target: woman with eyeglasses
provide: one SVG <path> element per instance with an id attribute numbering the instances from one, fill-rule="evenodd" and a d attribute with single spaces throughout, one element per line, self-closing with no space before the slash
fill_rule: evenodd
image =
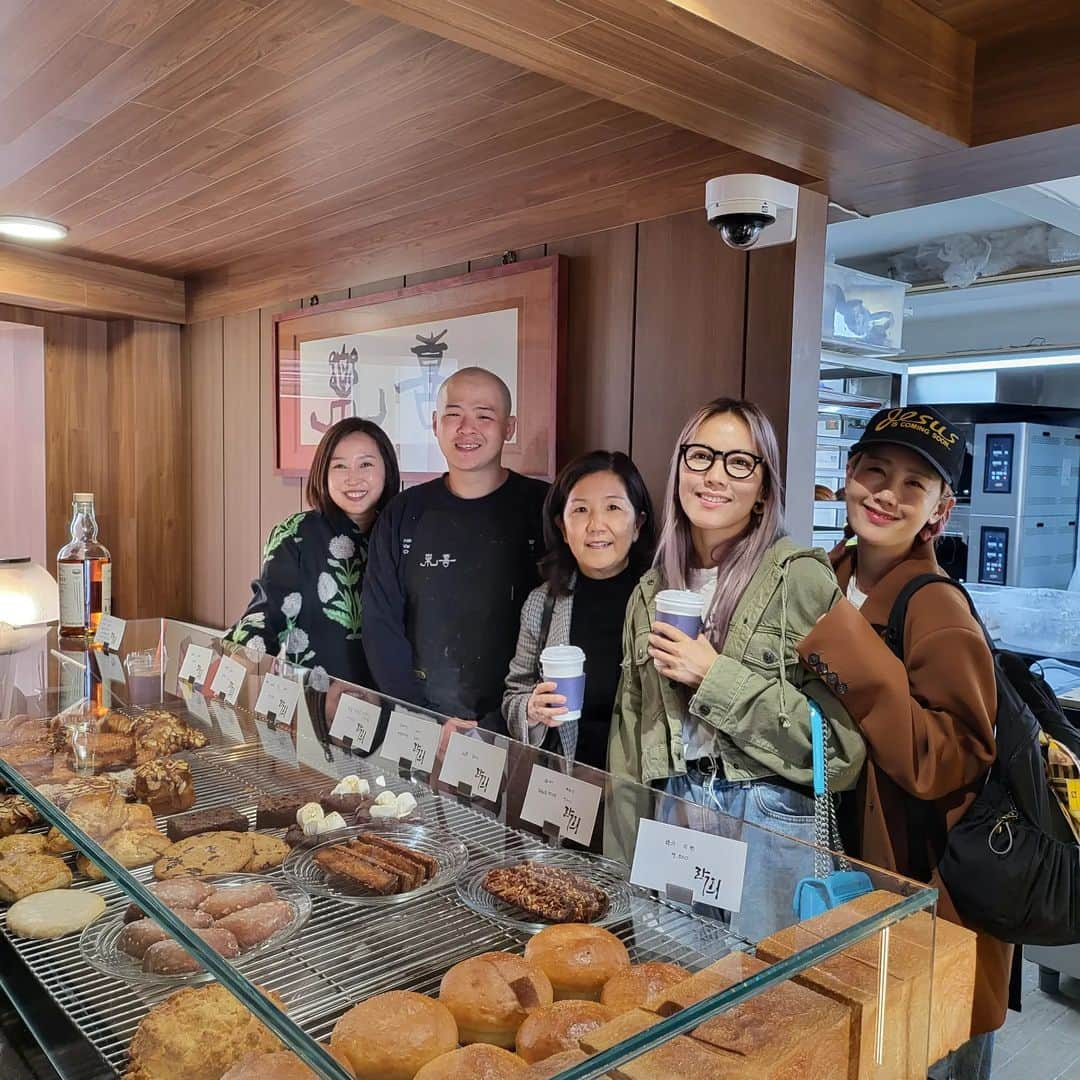
<path id="1" fill-rule="evenodd" d="M 671 462 L 661 533 L 654 564 L 632 593 L 624 628 L 622 673 L 609 742 L 609 770 L 663 788 L 667 793 L 811 843 L 814 839 L 809 696 L 820 706 L 828 724 L 829 778 L 834 792 L 854 787 L 866 755 L 862 739 L 827 682 L 801 666 L 795 647 L 841 596 L 825 552 L 802 548 L 783 535 L 784 506 L 777 440 L 769 418 L 753 403 L 718 397 L 696 413 L 681 431 Z M 767 932 L 792 922 L 790 887 L 774 896 L 776 882 L 794 883 L 808 869 L 798 844 L 771 853 L 766 873 L 749 864 L 741 907 Z M 656 593 L 668 589 L 694 591 L 704 600 L 702 633 L 692 637 L 656 617 Z"/>

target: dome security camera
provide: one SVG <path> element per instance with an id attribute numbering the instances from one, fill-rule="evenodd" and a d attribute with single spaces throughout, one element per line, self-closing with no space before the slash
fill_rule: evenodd
<path id="1" fill-rule="evenodd" d="M 709 224 L 718 230 L 727 245 L 739 250 L 757 249 L 793 242 L 795 238 L 798 201 L 798 186 L 765 175 L 755 174 L 735 174 L 711 179 L 706 183 L 706 211 Z"/>

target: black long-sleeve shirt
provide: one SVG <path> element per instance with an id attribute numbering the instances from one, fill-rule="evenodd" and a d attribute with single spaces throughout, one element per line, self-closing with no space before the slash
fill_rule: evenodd
<path id="1" fill-rule="evenodd" d="M 503 730 L 501 703 L 505 676 L 514 651 L 522 603 L 539 580 L 536 564 L 543 552 L 541 511 L 548 484 L 510 472 L 506 481 L 493 493 L 477 499 L 460 499 L 449 490 L 444 476 L 396 495 L 381 516 L 372 534 L 363 592 L 365 650 L 375 681 L 382 692 L 445 714 L 480 720 L 483 726 Z"/>

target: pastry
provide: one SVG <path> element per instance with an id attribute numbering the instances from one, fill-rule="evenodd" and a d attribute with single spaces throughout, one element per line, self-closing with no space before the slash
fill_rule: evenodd
<path id="1" fill-rule="evenodd" d="M 609 899 L 605 891 L 583 877 L 566 870 L 526 861 L 509 867 L 497 867 L 487 872 L 482 881 L 482 887 L 500 900 L 518 907 L 527 914 L 542 920 L 555 923 L 587 923 L 602 917 L 608 911 Z"/>
<path id="2" fill-rule="evenodd" d="M 132 764 L 136 759 L 136 751 L 135 740 L 130 736 L 107 732 L 91 732 L 74 732 L 66 749 L 68 760 L 73 766 L 82 769 L 105 770 Z"/>
<path id="3" fill-rule="evenodd" d="M 242 833 L 248 831 L 249 825 L 247 816 L 237 810 L 226 807 L 214 807 L 187 813 L 177 817 L 170 818 L 166 825 L 167 834 L 173 841 L 180 841 L 206 833 L 224 831 Z"/>
<path id="4" fill-rule="evenodd" d="M 202 965 L 178 942 L 168 939 L 151 944 L 142 957 L 142 968 L 144 972 L 160 974 L 184 974 L 202 970 Z M 237 958 L 240 951 L 237 940 L 227 929 L 215 926 L 207 929 L 199 929 L 194 932 L 216 951 L 227 959 Z"/>
<path id="5" fill-rule="evenodd" d="M 462 1080 L 467 1077 L 471 1080 L 517 1080 L 525 1073 L 526 1065 L 521 1058 L 507 1050 L 496 1046 L 479 1043 L 443 1055 L 424 1066 L 416 1073 L 415 1080 Z"/>
<path id="6" fill-rule="evenodd" d="M 108 774 L 110 775 L 76 777 L 61 781 L 50 780 L 35 785 L 40 793 L 61 809 L 66 809 L 73 800 L 84 795 L 115 792 L 125 797 L 127 785 L 122 782 L 128 778 L 129 770 Z"/>
<path id="7" fill-rule="evenodd" d="M 289 852 L 289 846 L 282 840 L 274 837 L 256 833 L 251 833 L 254 849 L 252 857 L 244 867 L 242 872 L 251 873 L 259 873 L 281 865 L 285 857 Z"/>
<path id="8" fill-rule="evenodd" d="M 429 1062 L 457 1048 L 458 1032 L 453 1016 L 444 1005 L 424 995 L 408 991 L 391 991 L 367 999 L 347 1011 L 335 1024 L 331 1037 L 331 1047 L 342 1054 L 356 1074 L 366 1080 L 413 1080 L 419 1070 Z"/>
<path id="9" fill-rule="evenodd" d="M 611 1009 L 594 1001 L 563 1000 L 533 1011 L 523 1023 L 517 1033 L 517 1052 L 528 1063 L 538 1062 L 556 1053 L 577 1048 L 581 1038 L 616 1017 L 616 1013 Z"/>
<path id="10" fill-rule="evenodd" d="M 372 805 L 373 801 L 368 793 L 338 792 L 332 792 L 319 797 L 319 803 L 326 814 L 334 812 L 351 819 L 355 817 L 357 810 Z"/>
<path id="11" fill-rule="evenodd" d="M 601 1003 L 613 1008 L 620 1013 L 639 1007 L 649 1007 L 648 1003 L 655 995 L 660 994 L 675 984 L 688 978 L 690 973 L 680 966 L 672 963 L 652 962 L 623 968 L 604 984 L 600 997 Z"/>
<path id="12" fill-rule="evenodd" d="M 56 755 L 51 742 L 38 742 L 29 744 L 12 746 L 0 749 L 0 759 L 9 764 L 23 776 L 32 780 L 46 777 L 51 773 Z"/>
<path id="13" fill-rule="evenodd" d="M 173 910 L 186 909 L 196 909 L 215 891 L 212 886 L 191 876 L 178 876 L 169 880 L 148 883 L 145 888 L 166 906 Z M 146 917 L 145 913 L 135 904 L 130 904 L 125 913 L 125 923 Z"/>
<path id="14" fill-rule="evenodd" d="M 212 984 L 182 989 L 151 1009 L 139 1024 L 130 1047 L 130 1061 L 124 1080 L 217 1080 L 227 1069 L 249 1052 L 268 1052 L 281 1049 L 280 1041 L 223 986 Z M 266 995 L 280 1008 L 285 1007 L 282 999 L 273 993 Z"/>
<path id="15" fill-rule="evenodd" d="M 125 924 L 117 936 L 115 946 L 117 950 L 140 960 L 151 946 L 169 938 L 169 933 L 152 918 L 142 918 Z M 214 921 L 207 913 L 186 909 L 178 909 L 173 913 L 193 929 L 209 929 Z"/>
<path id="16" fill-rule="evenodd" d="M 152 814 L 144 818 L 140 811 L 129 811 L 129 804 L 113 790 L 96 792 L 75 798 L 69 803 L 66 812 L 72 823 L 99 841 L 123 827 L 141 824 L 153 827 L 154 823 Z"/>
<path id="17" fill-rule="evenodd" d="M 356 794 L 366 796 L 370 794 L 370 784 L 368 780 L 355 774 L 348 774 L 339 781 L 332 789 L 330 793 L 334 795 L 347 794 Z"/>
<path id="18" fill-rule="evenodd" d="M 380 834 L 376 829 L 363 832 L 358 839 L 367 844 L 404 854 L 411 860 L 419 863 L 424 868 L 427 879 L 434 877 L 438 873 L 439 864 L 436 858 L 424 852 L 410 848 L 389 839 Z"/>
<path id="19" fill-rule="evenodd" d="M 400 879 L 398 874 L 366 860 L 340 846 L 335 845 L 316 852 L 314 858 L 315 862 L 328 876 L 349 887 L 358 889 L 364 892 L 380 895 L 393 895 L 400 887 Z"/>
<path id="20" fill-rule="evenodd" d="M 280 930 L 290 925 L 296 917 L 295 909 L 289 901 L 276 899 L 236 911 L 215 921 L 215 926 L 228 930 L 234 935 L 241 948 L 248 948 L 261 943 Z"/>
<path id="21" fill-rule="evenodd" d="M 195 791 L 190 766 L 185 760 L 162 759 L 148 762 L 137 767 L 134 771 L 134 796 L 136 800 L 149 806 L 155 814 L 173 814 L 190 809 L 195 804 Z"/>
<path id="22" fill-rule="evenodd" d="M 142 721 L 141 717 L 131 716 L 115 710 L 111 710 L 100 720 L 99 727 L 101 731 L 133 736 Z"/>
<path id="23" fill-rule="evenodd" d="M 424 883 L 427 877 L 424 867 L 419 863 L 413 860 L 403 851 L 397 852 L 367 843 L 362 838 L 349 842 L 345 849 L 370 859 L 380 865 L 397 872 L 402 876 L 402 891 L 408 891 Z"/>
<path id="24" fill-rule="evenodd" d="M 101 916 L 106 911 L 106 904 L 102 896 L 83 890 L 60 889 L 39 892 L 19 900 L 7 910 L 7 928 L 17 936 L 27 938 L 52 939 L 81 930 Z"/>
<path id="25" fill-rule="evenodd" d="M 215 920 L 245 908 L 277 899 L 277 895 L 272 885 L 268 882 L 251 882 L 240 885 L 222 886 L 216 888 L 199 906 L 199 910 L 205 913 Z"/>
<path id="26" fill-rule="evenodd" d="M 587 1055 L 579 1049 L 564 1051 L 527 1066 L 525 1070 L 521 1075 L 521 1080 L 551 1080 L 573 1065 L 579 1064 L 587 1059 Z"/>
<path id="27" fill-rule="evenodd" d="M 286 831 L 284 838 L 285 842 L 289 848 L 294 848 L 299 846 L 304 843 L 307 838 L 299 825 L 293 824 Z"/>
<path id="28" fill-rule="evenodd" d="M 47 839 L 45 835 L 38 833 L 32 834 L 24 833 L 0 837 L 0 856 L 8 855 L 47 854 Z"/>
<path id="29" fill-rule="evenodd" d="M 254 843 L 250 834 L 230 831 L 219 831 L 204 835 L 197 835 L 178 841 L 169 852 L 154 864 L 154 877 L 160 880 L 185 875 L 198 875 L 232 873 L 240 872 L 250 860 L 254 852 Z"/>
<path id="30" fill-rule="evenodd" d="M 256 806 L 256 829 L 277 828 L 287 828 L 296 822 L 296 813 L 304 801 L 295 795 L 261 795 L 258 799 Z"/>
<path id="31" fill-rule="evenodd" d="M 661 1019 L 657 1014 L 641 1008 L 634 1008 L 620 1014 L 608 1023 L 583 1035 L 579 1041 L 579 1047 L 589 1053 L 599 1053 L 659 1023 Z"/>
<path id="32" fill-rule="evenodd" d="M 63 861 L 55 856 L 44 854 L 8 855 L 0 858 L 0 900 L 10 903 L 39 892 L 68 888 L 72 881 L 71 872 Z"/>
<path id="33" fill-rule="evenodd" d="M 102 848 L 124 867 L 130 869 L 146 865 L 165 855 L 173 846 L 166 836 L 154 830 L 122 828 L 100 842 Z M 77 869 L 91 880 L 96 881 L 106 880 L 107 875 L 91 860 L 84 855 L 79 855 L 76 860 Z"/>
<path id="34" fill-rule="evenodd" d="M 621 969 L 631 966 L 629 956 L 623 943 L 608 930 L 587 924 L 557 924 L 545 928 L 528 941 L 524 957 L 544 971 L 552 982 L 556 1001 L 572 998 L 597 1001 L 605 983 Z"/>
<path id="35" fill-rule="evenodd" d="M 0 797 L 0 837 L 6 837 L 25 832 L 40 820 L 36 810 L 23 797 L 16 795 Z"/>
<path id="36" fill-rule="evenodd" d="M 436 871 L 439 865 L 433 858 L 402 845 L 370 833 L 364 833 L 356 839 L 321 849 L 315 855 L 315 862 L 330 875 L 343 879 L 363 890 L 381 895 L 390 895 L 410 891 L 430 879 L 432 866 Z"/>
<path id="37" fill-rule="evenodd" d="M 299 807 L 296 814 L 296 822 L 302 829 L 307 836 L 313 836 L 318 834 L 320 825 L 325 815 L 321 805 L 315 802 L 309 802 Z"/>
<path id="38" fill-rule="evenodd" d="M 45 853 L 59 856 L 76 852 L 75 847 L 67 837 L 54 827 L 49 829 L 46 835 L 46 842 Z"/>
<path id="39" fill-rule="evenodd" d="M 147 713 L 143 719 L 150 722 L 144 727 L 141 723 L 135 732 L 135 741 L 137 749 L 137 760 L 141 763 L 157 758 L 168 757 L 183 750 L 197 749 L 206 745 L 206 736 L 175 716 L 162 710 L 155 710 Z"/>
<path id="40" fill-rule="evenodd" d="M 412 816 L 417 809 L 418 804 L 414 796 L 409 792 L 404 792 L 394 796 L 389 792 L 385 792 L 377 797 L 367 812 L 371 820 L 386 819 L 392 819 L 403 820 Z"/>
<path id="41" fill-rule="evenodd" d="M 318 1080 L 318 1076 L 293 1053 L 288 1050 L 269 1053 L 252 1053 L 247 1055 L 234 1065 L 222 1076 L 220 1080 Z M 329 1053 L 338 1060 L 347 1073 L 352 1074 L 351 1070 L 339 1053 L 327 1048 Z"/>
<path id="42" fill-rule="evenodd" d="M 0 749 L 21 745 L 38 744 L 43 744 L 49 741 L 51 733 L 48 721 L 38 718 L 16 717 L 0 723 Z"/>
<path id="43" fill-rule="evenodd" d="M 552 985 L 545 974 L 516 954 L 490 951 L 462 961 L 450 968 L 441 979 L 438 997 L 454 1015 L 462 1044 L 487 1043 L 512 1049 L 519 1028 L 532 1011 L 553 1004 Z"/>

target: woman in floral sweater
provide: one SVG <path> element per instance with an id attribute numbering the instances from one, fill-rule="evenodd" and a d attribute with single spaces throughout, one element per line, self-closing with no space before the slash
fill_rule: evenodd
<path id="1" fill-rule="evenodd" d="M 305 490 L 311 510 L 291 515 L 273 528 L 265 546 L 260 576 L 252 583 L 253 596 L 243 616 L 227 633 L 225 639 L 259 653 L 266 652 L 311 669 L 316 682 L 331 676 L 369 687 L 373 685 L 362 642 L 361 592 L 369 537 L 378 515 L 400 488 L 399 468 L 392 444 L 379 426 L 368 420 L 350 417 L 328 428 L 316 450 Z"/>

